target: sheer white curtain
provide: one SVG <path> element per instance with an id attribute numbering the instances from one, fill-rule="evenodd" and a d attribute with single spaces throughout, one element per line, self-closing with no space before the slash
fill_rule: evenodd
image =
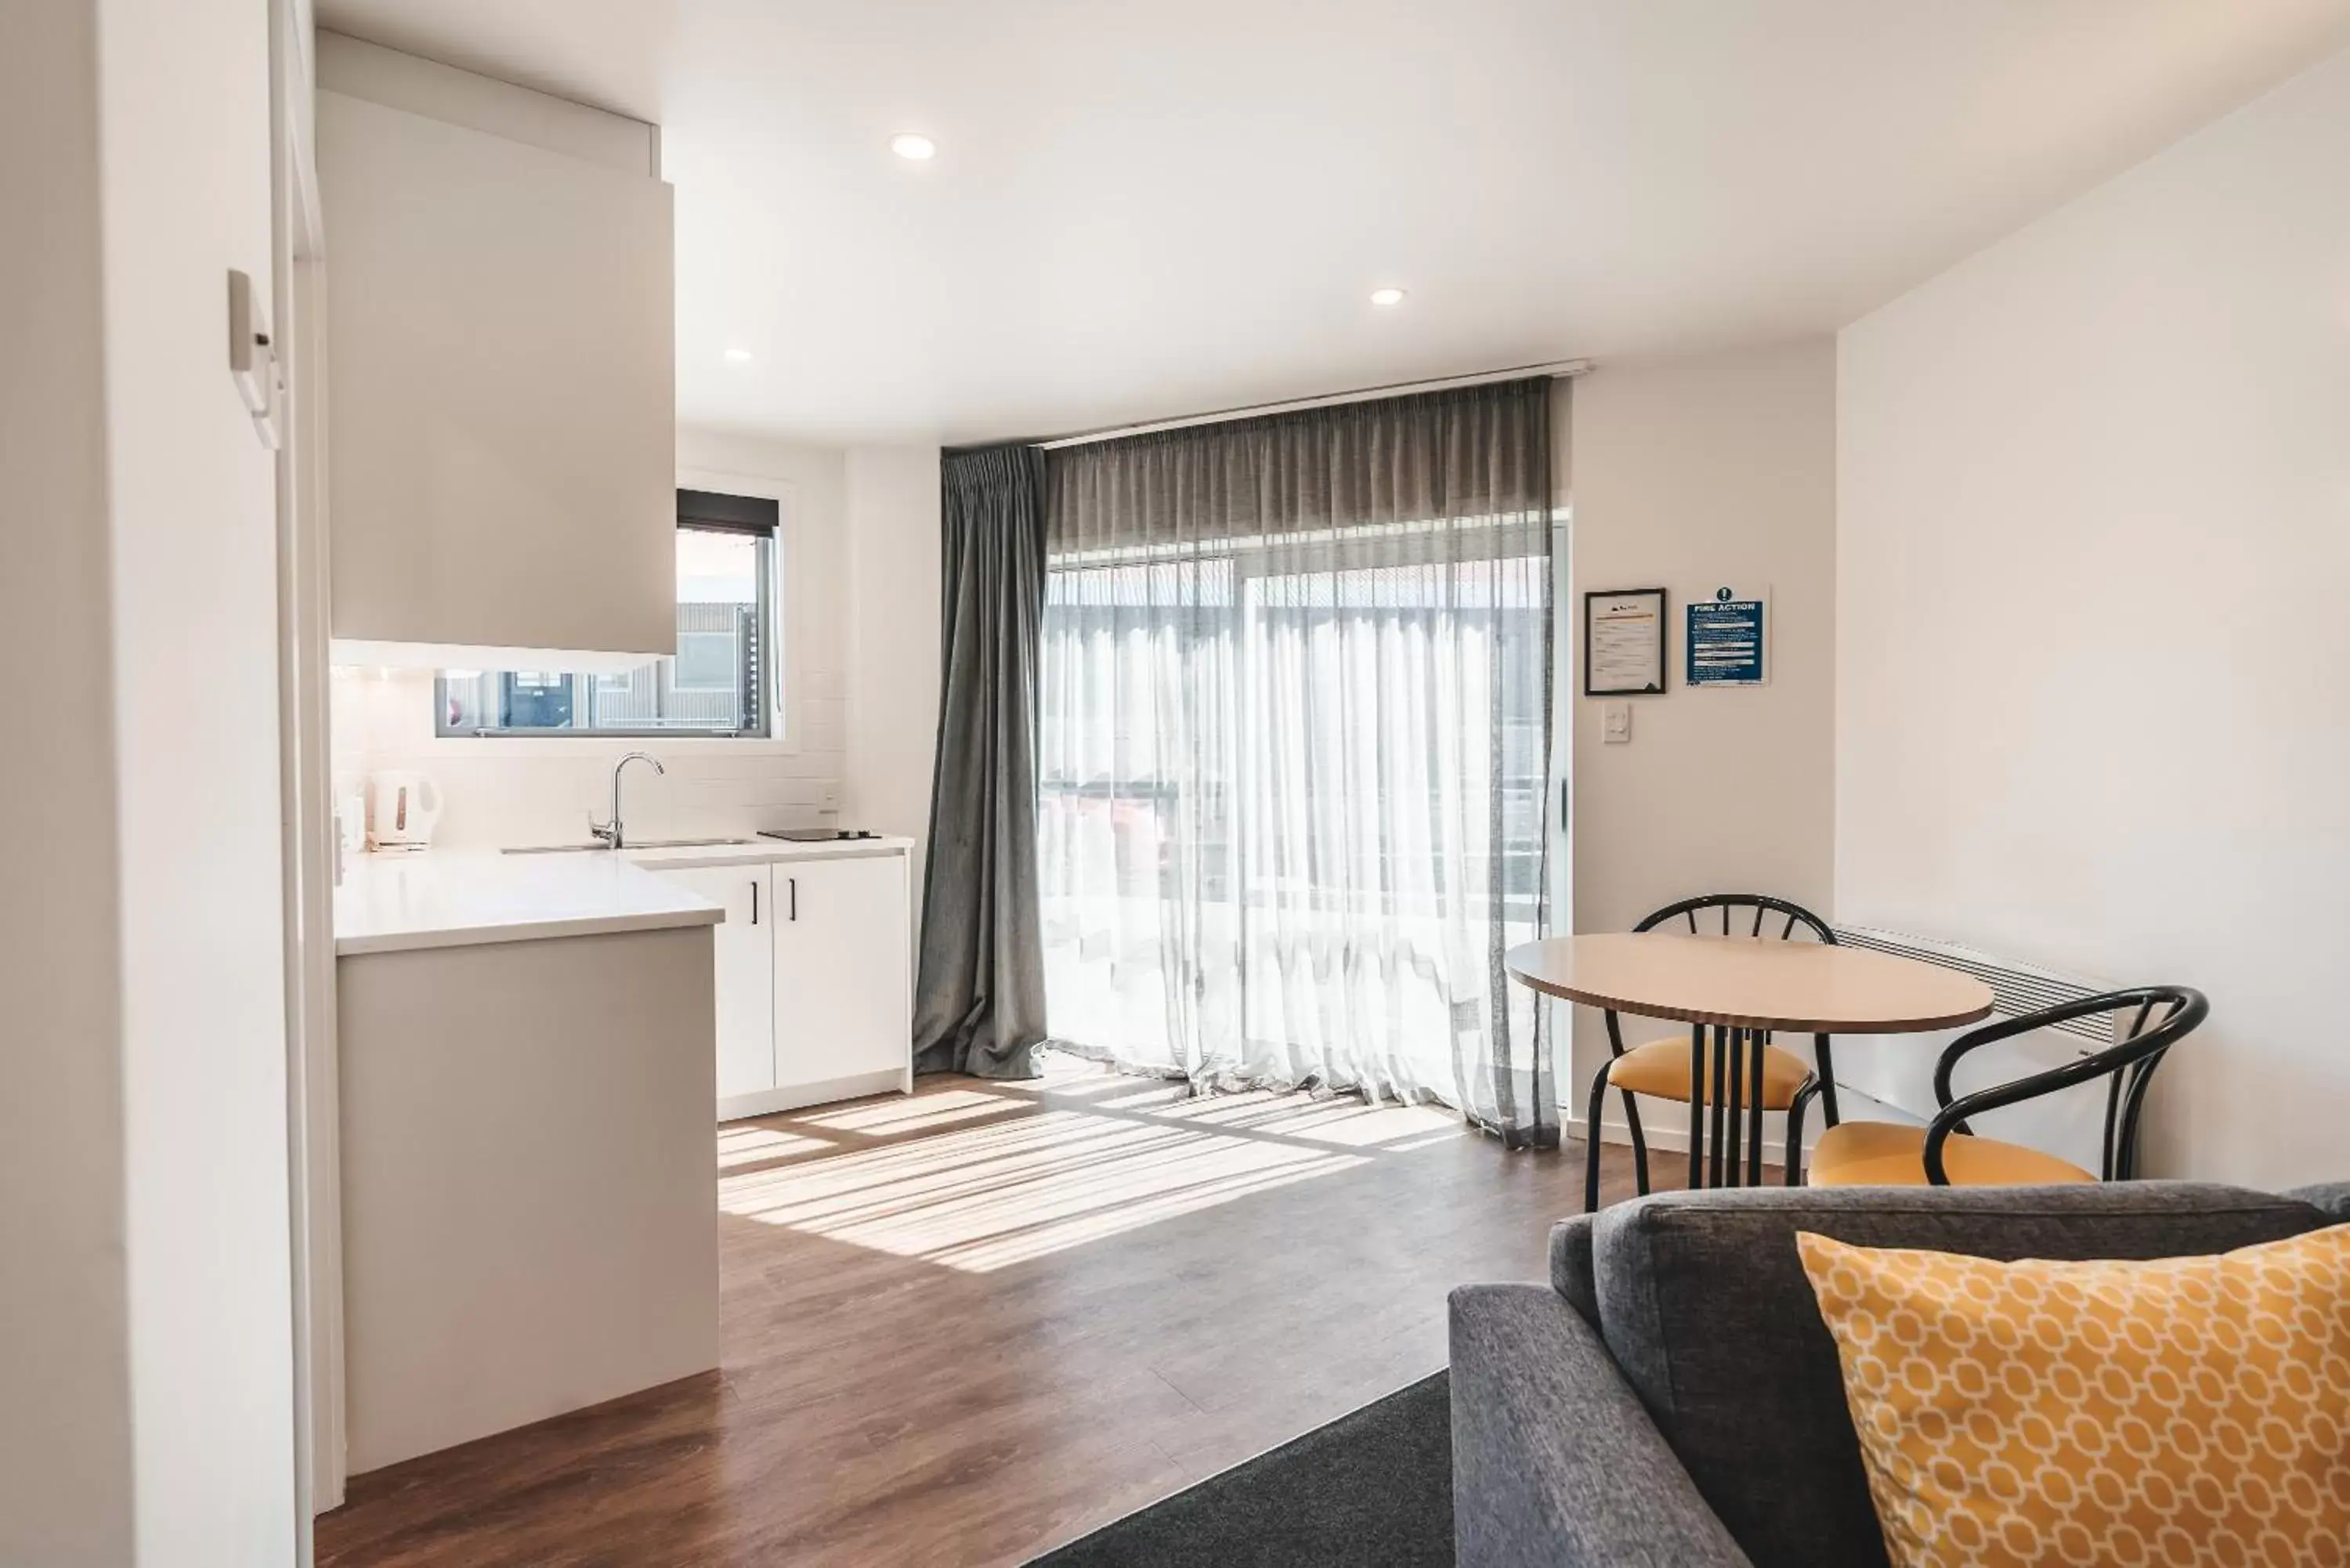
<path id="1" fill-rule="evenodd" d="M 1539 1008 L 1502 973 L 1503 950 L 1538 933 L 1545 879 L 1551 592 L 1547 381 L 1358 404 L 1051 453 L 1039 722 L 1041 909 L 1049 1025 L 1056 1040 L 1128 1066 L 1225 1085 L 1317 1085 L 1453 1105 L 1520 1142 L 1555 1142 L 1555 1114 Z"/>

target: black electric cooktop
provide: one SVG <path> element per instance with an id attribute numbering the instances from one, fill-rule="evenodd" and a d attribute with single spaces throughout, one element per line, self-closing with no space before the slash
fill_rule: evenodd
<path id="1" fill-rule="evenodd" d="M 786 828 L 779 829 L 759 830 L 760 836 L 790 842 L 811 843 L 876 839 L 882 836 L 871 831 L 828 828 Z"/>

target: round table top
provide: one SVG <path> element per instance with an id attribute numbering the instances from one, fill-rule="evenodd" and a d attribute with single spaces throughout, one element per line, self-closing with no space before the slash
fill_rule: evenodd
<path id="1" fill-rule="evenodd" d="M 1505 955 L 1509 973 L 1537 991 L 1582 1003 L 1650 1017 L 1732 1027 L 1816 1033 L 1887 1033 L 1934 1031 L 1981 1019 L 1994 1004 L 1991 988 L 1968 975 L 1922 962 L 1863 950 L 1806 941 L 1655 931 L 1565 936 L 1517 945 Z"/>

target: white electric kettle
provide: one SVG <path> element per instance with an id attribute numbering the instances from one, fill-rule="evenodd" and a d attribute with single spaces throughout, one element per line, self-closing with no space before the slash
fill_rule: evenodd
<path id="1" fill-rule="evenodd" d="M 372 774 L 369 812 L 370 843 L 379 850 L 421 850 L 428 846 L 443 804 L 440 788 L 428 775 L 410 771 L 390 770 Z"/>

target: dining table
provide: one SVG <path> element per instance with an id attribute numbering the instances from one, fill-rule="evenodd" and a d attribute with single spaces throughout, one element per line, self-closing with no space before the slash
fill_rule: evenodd
<path id="1" fill-rule="evenodd" d="M 1762 1184 L 1764 1050 L 1773 1032 L 1886 1035 L 1939 1032 L 1980 1020 L 1993 1009 L 1992 989 L 1970 974 L 1918 961 L 1827 942 L 1661 929 L 1553 937 L 1514 946 L 1504 955 L 1508 974 L 1538 992 L 1593 1007 L 1690 1025 L 1690 1187 Z M 1706 1082 L 1709 1031 L 1713 1038 L 1711 1085 Z"/>

